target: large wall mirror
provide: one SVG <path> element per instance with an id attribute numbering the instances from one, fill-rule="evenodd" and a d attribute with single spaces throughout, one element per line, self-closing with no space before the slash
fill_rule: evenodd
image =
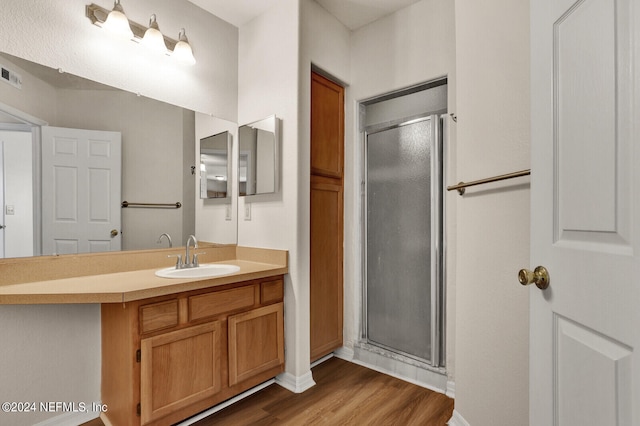
<path id="1" fill-rule="evenodd" d="M 239 153 L 238 168 L 239 196 L 248 196 L 273 193 L 278 192 L 278 183 L 279 171 L 278 167 L 279 147 L 279 121 L 275 115 L 262 120 L 240 126 L 238 130 L 239 136 Z"/>
<path id="2" fill-rule="evenodd" d="M 0 225 L 5 226 L 0 231 L 0 257 L 23 257 L 48 253 L 42 252 L 41 229 L 42 200 L 49 196 L 42 192 L 40 140 L 43 128 L 38 123 L 44 123 L 51 127 L 120 133 L 121 137 L 121 199 L 114 199 L 97 190 L 88 195 L 103 204 L 116 202 L 121 221 L 116 238 L 121 238 L 120 250 L 168 248 L 167 238 L 158 239 L 165 232 L 172 237 L 173 246 L 182 246 L 191 233 L 211 243 L 232 244 L 237 242 L 236 189 L 225 190 L 227 203 L 203 206 L 199 201 L 199 181 L 197 172 L 200 155 L 196 150 L 200 140 L 215 133 L 236 132 L 238 127 L 233 123 L 94 82 L 0 52 L 0 66 L 21 76 L 21 88 L 0 80 L 0 186 L 6 189 L 0 200 Z M 227 145 L 227 168 L 231 165 L 231 148 Z M 127 209 L 120 206 L 125 200 L 131 204 Z M 206 227 L 202 233 L 199 227 Z"/>

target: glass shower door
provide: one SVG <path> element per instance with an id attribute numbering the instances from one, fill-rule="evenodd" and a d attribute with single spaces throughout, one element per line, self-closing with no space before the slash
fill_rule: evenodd
<path id="1" fill-rule="evenodd" d="M 442 188 L 441 134 L 439 116 L 430 116 L 397 125 L 367 132 L 365 137 L 366 233 L 365 333 L 368 343 L 420 360 L 435 366 L 440 366 L 441 328 L 441 300 Z"/>

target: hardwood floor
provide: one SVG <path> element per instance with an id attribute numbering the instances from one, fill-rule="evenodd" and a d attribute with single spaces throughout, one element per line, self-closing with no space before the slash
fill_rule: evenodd
<path id="1" fill-rule="evenodd" d="M 454 401 L 446 396 L 337 358 L 332 358 L 313 368 L 313 375 L 316 385 L 302 394 L 295 394 L 275 384 L 268 387 L 194 424 L 198 426 L 231 425 L 397 425 L 442 426 L 450 419 L 453 411 Z M 100 426 L 102 423 L 90 423 L 91 426 Z"/>

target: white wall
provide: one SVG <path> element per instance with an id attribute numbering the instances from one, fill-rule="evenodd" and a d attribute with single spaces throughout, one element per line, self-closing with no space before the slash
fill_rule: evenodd
<path id="1" fill-rule="evenodd" d="M 358 341 L 360 331 L 362 270 L 361 256 L 361 206 L 359 192 L 362 169 L 361 140 L 357 119 L 357 109 L 358 102 L 396 90 L 444 77 L 448 77 L 448 108 L 452 113 L 456 111 L 455 27 L 453 2 L 446 0 L 423 0 L 396 13 L 359 29 L 351 35 L 351 85 L 347 94 L 346 111 L 347 142 L 345 152 L 345 165 L 348 172 L 345 191 L 345 269 L 347 279 L 345 283 L 345 345 L 351 347 Z M 455 204 L 451 204 L 451 194 L 446 197 L 447 229 L 447 275 L 446 279 L 447 371 L 449 379 L 453 381 L 454 371 L 455 290 L 456 280 L 455 273 L 451 273 L 455 264 L 456 251 L 455 230 Z M 446 181 L 450 181 L 456 170 L 455 146 L 456 140 L 455 125 L 450 125 Z"/>
<path id="2" fill-rule="evenodd" d="M 529 263 L 529 179 L 524 178 L 470 189 L 463 198 L 456 195 L 457 213 L 456 399 L 455 410 L 471 425 L 528 425 L 528 361 L 529 291 L 517 282 L 517 271 Z M 494 0 L 479 2 L 472 0 L 456 0 L 456 11 L 458 170 L 456 182 L 473 180 L 529 168 L 530 162 L 529 77 L 529 6 L 527 1 Z"/>
<path id="3" fill-rule="evenodd" d="M 0 86 L 0 102 L 23 112 L 28 112 L 30 115 L 46 122 L 55 122 L 57 111 L 57 95 L 56 90 L 53 86 L 30 74 L 25 72 L 19 67 L 12 62 L 0 57 L 0 64 L 7 68 L 20 74 L 23 82 L 22 89 L 18 89 L 11 85 L 4 82 Z"/>
<path id="4" fill-rule="evenodd" d="M 32 401 L 38 404 L 38 412 L 22 413 L 10 413 L 0 412 L 0 424 L 13 426 L 32 425 L 51 417 L 56 417 L 56 413 L 44 413 L 39 410 L 39 403 L 48 401 L 83 402 L 89 406 L 92 402 L 100 401 L 101 344 L 100 331 L 100 305 L 6 305 L 0 307 L 1 340 L 0 351 L 0 376 L 2 380 L 0 387 L 3 401 Z"/>
<path id="5" fill-rule="evenodd" d="M 130 20 L 146 25 L 152 13 L 156 13 L 161 32 L 176 40 L 180 28 L 185 28 L 197 61 L 193 66 L 178 64 L 168 56 L 148 55 L 139 44 L 126 40 L 114 39 L 104 30 L 92 24 L 85 14 L 86 0 L 68 0 L 63 3 L 57 0 L 3 0 L 3 12 L 0 16 L 0 38 L 3 42 L 2 51 L 111 86 L 183 107 L 233 121 L 237 120 L 237 28 L 199 8 L 186 0 L 143 0 L 126 2 L 123 6 Z M 112 0 L 96 0 L 97 4 L 108 9 L 113 7 Z"/>
<path id="6" fill-rule="evenodd" d="M 285 325 L 286 373 L 300 382 L 309 374 L 309 320 L 308 303 L 309 297 L 308 274 L 304 267 L 308 260 L 300 251 L 308 239 L 299 228 L 299 180 L 300 156 L 298 138 L 298 127 L 299 113 L 298 104 L 299 0 L 282 0 L 272 9 L 240 28 L 239 36 L 238 107 L 238 123 L 241 125 L 260 120 L 274 114 L 281 120 L 281 169 L 280 190 L 277 194 L 243 197 L 239 200 L 238 245 L 275 248 L 289 250 L 289 273 L 285 281 Z M 251 221 L 244 220 L 244 206 L 250 202 Z"/>

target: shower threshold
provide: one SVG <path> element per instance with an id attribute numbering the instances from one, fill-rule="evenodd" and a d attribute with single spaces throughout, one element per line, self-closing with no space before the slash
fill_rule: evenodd
<path id="1" fill-rule="evenodd" d="M 402 355 L 366 342 L 359 342 L 354 344 L 354 351 L 352 362 L 416 385 L 425 388 L 453 397 L 449 393 L 449 381 L 444 367 L 434 367 L 426 363 L 407 356 Z"/>
<path id="2" fill-rule="evenodd" d="M 446 369 L 442 366 L 436 367 L 432 365 L 426 360 L 413 356 L 385 346 L 365 341 L 361 341 L 354 344 L 355 348 L 359 349 L 405 364 L 436 373 L 446 375 Z"/>

